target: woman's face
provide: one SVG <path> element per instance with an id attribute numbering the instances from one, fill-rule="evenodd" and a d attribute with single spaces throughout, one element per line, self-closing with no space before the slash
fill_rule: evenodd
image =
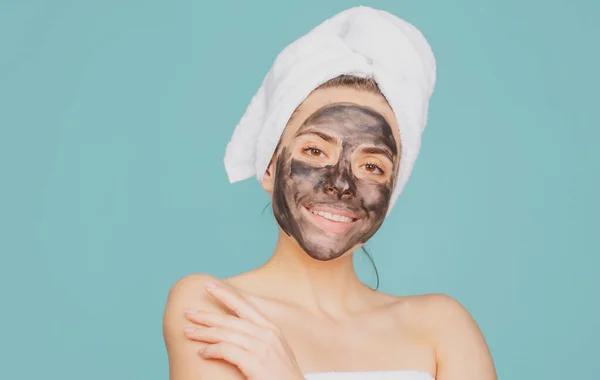
<path id="1" fill-rule="evenodd" d="M 272 191 L 273 208 L 276 219 L 282 230 L 299 244 L 308 255 L 319 260 L 332 260 L 366 242 L 379 228 L 385 218 L 397 173 L 399 154 L 398 135 L 392 111 L 381 96 L 346 88 L 317 90 L 304 102 L 286 128 L 268 175 L 266 188 Z"/>

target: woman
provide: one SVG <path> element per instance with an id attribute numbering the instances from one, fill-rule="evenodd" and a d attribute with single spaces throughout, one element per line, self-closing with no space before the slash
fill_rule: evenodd
<path id="1" fill-rule="evenodd" d="M 360 6 L 337 14 L 285 49 L 278 58 L 241 121 L 227 150 L 226 165 L 232 182 L 256 174 L 272 199 L 273 212 L 279 226 L 278 242 L 270 260 L 259 268 L 222 281 L 205 274 L 190 275 L 178 281 L 170 291 L 164 317 L 164 331 L 172 380 L 233 379 L 275 379 L 282 380 L 317 379 L 496 380 L 494 366 L 482 334 L 468 312 L 456 301 L 444 295 L 392 296 L 374 290 L 361 283 L 354 270 L 352 256 L 379 228 L 406 182 L 419 149 L 420 135 L 426 122 L 427 105 L 435 80 L 435 64 L 422 36 L 407 23 L 388 13 Z"/>

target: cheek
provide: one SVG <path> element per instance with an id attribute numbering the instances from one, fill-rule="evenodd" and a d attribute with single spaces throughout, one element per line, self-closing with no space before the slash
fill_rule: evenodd
<path id="1" fill-rule="evenodd" d="M 324 168 L 316 168 L 297 160 L 291 160 L 290 180 L 293 184 L 294 187 L 297 192 L 304 192 L 317 191 L 320 189 L 326 178 L 327 170 Z"/>
<path id="2" fill-rule="evenodd" d="M 385 214 L 388 207 L 391 195 L 390 185 L 386 184 L 375 183 L 371 182 L 361 181 L 362 182 L 357 188 L 358 196 L 362 199 L 364 208 L 369 212 L 372 212 L 378 214 Z"/>

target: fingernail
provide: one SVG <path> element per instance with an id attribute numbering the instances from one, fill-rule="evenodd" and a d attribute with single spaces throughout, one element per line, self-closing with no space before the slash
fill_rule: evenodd
<path id="1" fill-rule="evenodd" d="M 195 309 L 187 308 L 183 310 L 185 311 L 184 312 L 188 314 L 196 314 L 196 310 Z"/>
<path id="2" fill-rule="evenodd" d="M 186 327 L 185 329 L 184 327 L 184 332 L 192 332 L 196 330 L 196 328 L 192 327 Z"/>
<path id="3" fill-rule="evenodd" d="M 211 288 L 215 288 L 218 286 L 214 283 L 209 281 L 207 281 L 204 283 L 206 287 Z"/>

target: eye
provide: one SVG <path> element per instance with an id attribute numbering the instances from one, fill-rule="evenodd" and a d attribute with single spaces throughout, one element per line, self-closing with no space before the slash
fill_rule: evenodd
<path id="1" fill-rule="evenodd" d="M 372 163 L 366 163 L 363 167 L 367 172 L 372 173 L 377 175 L 381 175 L 384 173 L 382 169 L 377 165 Z"/>
<path id="2" fill-rule="evenodd" d="M 303 150 L 304 152 L 305 153 L 313 157 L 323 157 L 327 156 L 323 153 L 323 151 L 318 148 L 314 147 L 308 147 Z"/>

